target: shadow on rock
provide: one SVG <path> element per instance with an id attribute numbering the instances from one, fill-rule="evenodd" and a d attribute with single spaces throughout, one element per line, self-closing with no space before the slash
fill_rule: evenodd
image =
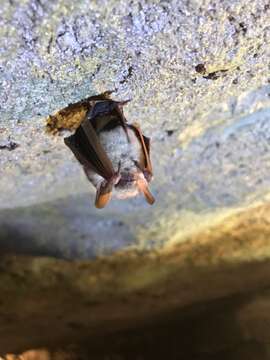
<path id="1" fill-rule="evenodd" d="M 61 258 L 61 253 L 59 249 L 53 244 L 38 244 L 37 240 L 34 235 L 25 231 L 7 224 L 2 224 L 0 234 L 0 253 L 3 255 L 11 254 L 21 255 L 44 256 L 49 256 L 57 258 Z"/>

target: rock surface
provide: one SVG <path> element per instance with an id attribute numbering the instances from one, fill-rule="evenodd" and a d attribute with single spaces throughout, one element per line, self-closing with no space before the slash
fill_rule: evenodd
<path id="1" fill-rule="evenodd" d="M 130 2 L 100 1 L 96 2 L 38 1 L 6 1 L 0 9 L 1 41 L 1 59 L 0 182 L 1 227 L 4 231 L 4 237 L 20 232 L 39 243 L 37 233 L 42 234 L 45 254 L 47 247 L 65 257 L 88 257 L 143 243 L 145 248 L 160 246 L 172 238 L 182 238 L 193 229 L 205 224 L 205 215 L 211 218 L 211 222 L 225 214 L 263 199 L 268 191 L 270 179 L 269 173 L 269 115 L 270 93 L 268 63 L 270 48 L 268 43 L 270 11 L 267 1 L 243 1 L 218 3 L 211 1 L 189 2 Z M 120 99 L 133 98 L 125 110 L 129 122 L 138 121 L 146 134 L 152 137 L 152 152 L 155 176 L 152 186 L 158 201 L 152 209 L 148 207 L 142 198 L 124 202 L 114 200 L 102 213 L 93 209 L 93 190 L 73 156 L 63 143 L 63 136 L 49 136 L 45 131 L 45 117 L 71 103 L 109 89 L 117 89 L 113 98 Z M 70 242 L 65 251 L 62 244 L 68 237 Z M 54 238 L 54 249 L 48 244 Z M 107 235 L 114 233 L 113 242 Z M 25 240 L 23 247 L 29 247 Z M 18 145 L 15 149 L 10 142 Z"/>
<path id="2" fill-rule="evenodd" d="M 71 342 L 85 342 L 89 335 L 94 338 L 101 334 L 128 330 L 170 312 L 177 312 L 178 325 L 195 337 L 197 332 L 186 324 L 194 321 L 198 330 L 212 337 L 215 331 L 210 328 L 208 333 L 201 324 L 208 316 L 218 320 L 218 310 L 226 307 L 222 298 L 230 298 L 228 316 L 237 325 L 236 340 L 221 346 L 221 341 L 206 349 L 207 339 L 200 340 L 194 354 L 202 360 L 205 353 L 246 358 L 245 346 L 262 359 L 270 354 L 267 347 L 268 317 L 261 326 L 259 320 L 268 313 L 269 255 L 269 211 L 268 198 L 270 179 L 270 88 L 269 66 L 270 6 L 267 0 L 229 1 L 128 1 L 100 0 L 96 1 L 2 0 L 0 8 L 0 211 L 0 285 L 1 295 L 0 352 L 22 352 L 31 348 L 62 346 Z M 69 104 L 95 94 L 114 89 L 114 99 L 133 99 L 125 108 L 127 120 L 139 122 L 145 133 L 152 137 L 152 154 L 155 178 L 151 186 L 158 202 L 151 208 L 140 198 L 122 202 L 115 200 L 102 212 L 93 208 L 94 192 L 75 159 L 63 143 L 63 134 L 53 136 L 45 132 L 46 117 Z M 224 318 L 220 324 L 222 341 L 228 329 Z M 205 304 L 205 316 L 196 310 L 198 302 Z M 183 346 L 187 355 L 190 342 Z M 250 301 L 237 301 L 246 295 Z M 174 323 L 170 321 L 169 328 L 176 329 Z M 130 339 L 137 339 L 136 335 L 126 335 Z M 187 320 L 182 320 L 187 310 Z"/>

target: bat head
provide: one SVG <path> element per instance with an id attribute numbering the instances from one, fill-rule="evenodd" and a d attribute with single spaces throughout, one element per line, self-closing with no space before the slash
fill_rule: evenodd
<path id="1" fill-rule="evenodd" d="M 136 172 L 130 172 L 122 173 L 119 182 L 115 185 L 115 189 L 118 190 L 117 197 L 121 199 L 124 199 L 136 196 L 140 193 L 142 193 L 148 203 L 152 205 L 155 201 L 155 200 L 149 189 L 148 184 L 149 180 L 148 179 L 143 172 L 136 168 Z"/>

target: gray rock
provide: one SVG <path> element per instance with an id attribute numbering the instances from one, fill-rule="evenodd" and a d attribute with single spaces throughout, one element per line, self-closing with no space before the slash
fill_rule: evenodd
<path id="1" fill-rule="evenodd" d="M 125 223 L 130 230 L 130 238 L 135 244 L 138 231 L 144 230 L 147 248 L 165 242 L 171 237 L 165 224 L 188 219 L 190 224 L 201 222 L 200 215 L 245 206 L 263 198 L 269 189 L 269 108 L 268 61 L 270 48 L 267 41 L 269 12 L 267 1 L 232 2 L 226 1 L 218 5 L 214 1 L 199 2 L 179 1 L 148 3 L 100 1 L 96 3 L 80 2 L 27 1 L 21 2 L 3 2 L 1 9 L 1 93 L 0 97 L 1 117 L 0 146 L 6 146 L 11 141 L 20 145 L 12 151 L 1 149 L 0 186 L 0 207 L 13 209 L 31 206 L 47 209 L 47 222 L 62 221 L 66 224 L 58 235 L 66 238 L 70 231 L 68 224 L 72 219 L 72 208 L 76 219 L 81 200 L 84 216 L 90 219 L 87 225 L 77 221 L 76 232 L 81 236 L 95 238 L 97 217 L 110 223 L 111 217 Z M 101 214 L 93 208 L 93 190 L 72 155 L 64 145 L 62 136 L 54 137 L 45 133 L 45 117 L 71 103 L 109 89 L 118 89 L 113 96 L 117 99 L 133 98 L 125 109 L 129 122 L 138 121 L 146 133 L 152 137 L 152 148 L 155 177 L 152 187 L 157 199 L 155 207 L 149 209 L 140 198 L 126 202 L 115 201 Z M 17 230 L 17 211 L 10 222 L 15 231 L 27 231 L 27 225 L 22 222 Z M 57 215 L 53 210 L 59 198 L 67 199 L 68 212 L 59 205 Z M 115 239 L 121 238 L 123 229 L 107 226 L 108 234 L 113 232 Z M 107 248 L 118 249 L 131 243 L 118 240 L 120 244 L 99 248 L 98 253 Z M 86 196 L 89 200 L 89 208 L 85 202 Z M 91 249 L 88 255 L 97 253 Z M 0 219 L 5 218 L 5 209 Z"/>

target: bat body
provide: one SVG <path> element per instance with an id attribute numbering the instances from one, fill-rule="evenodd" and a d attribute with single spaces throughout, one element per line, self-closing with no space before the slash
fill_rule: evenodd
<path id="1" fill-rule="evenodd" d="M 152 178 L 152 167 L 150 157 L 150 140 L 142 134 L 141 130 L 137 124 L 128 124 L 123 113 L 123 107 L 126 102 L 118 102 L 102 97 L 100 99 L 96 97 L 90 103 L 90 108 L 81 124 L 77 129 L 74 134 L 64 139 L 65 143 L 72 151 L 77 159 L 81 164 L 87 177 L 97 190 L 95 204 L 97 208 L 103 208 L 110 201 L 112 194 L 121 199 L 125 199 L 143 193 L 148 203 L 152 205 L 155 201 L 148 188 L 148 184 Z"/>

